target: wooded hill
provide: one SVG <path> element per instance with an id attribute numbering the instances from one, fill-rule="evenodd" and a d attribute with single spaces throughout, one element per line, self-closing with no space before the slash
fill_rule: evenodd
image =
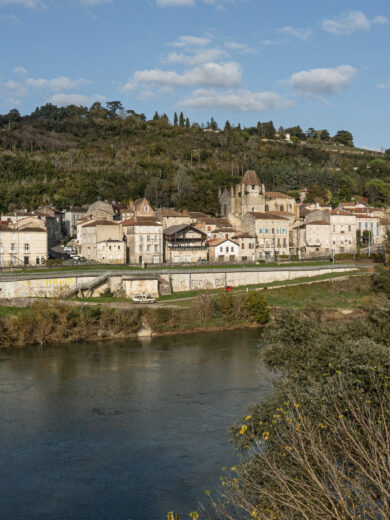
<path id="1" fill-rule="evenodd" d="M 90 109 L 73 106 L 63 108 L 47 105 L 26 116 L 21 116 L 15 109 L 0 118 L 0 211 L 5 212 L 23 208 L 32 209 L 44 203 L 52 203 L 59 209 L 92 202 L 98 199 L 125 202 L 145 195 L 154 206 L 173 206 L 214 214 L 218 213 L 218 189 L 237 183 L 246 169 L 255 169 L 268 191 L 282 191 L 297 196 L 299 187 L 308 187 L 310 200 L 331 201 L 334 206 L 356 195 L 367 195 L 371 204 L 380 205 L 389 203 L 390 191 L 390 153 L 372 152 L 353 148 L 351 133 L 342 130 L 332 139 L 326 130 L 309 129 L 305 134 L 298 126 L 276 132 L 271 121 L 249 128 L 233 127 L 227 122 L 220 131 L 213 119 L 206 125 L 193 124 L 180 113 L 171 125 L 166 115 L 160 116 L 156 113 L 152 120 L 146 120 L 145 116 L 131 111 L 124 112 L 120 104 L 112 101 L 105 109 L 97 102 Z M 293 142 L 286 142 L 285 135 L 289 130 Z"/>

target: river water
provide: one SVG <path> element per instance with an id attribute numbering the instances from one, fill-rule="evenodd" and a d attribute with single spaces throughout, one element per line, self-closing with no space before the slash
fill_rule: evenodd
<path id="1" fill-rule="evenodd" d="M 166 337 L 147 340 L 127 340 L 27 348 L 0 353 L 0 518 L 10 520 L 164 520 L 168 511 L 173 510 L 181 514 L 181 519 L 189 518 L 188 513 L 198 509 L 198 502 L 207 500 L 204 490 L 216 488 L 222 467 L 237 462 L 229 443 L 227 429 L 233 422 L 244 414 L 247 404 L 262 400 L 271 389 L 267 374 L 259 359 L 259 352 L 262 347 L 260 333 L 256 330 L 235 331 Z"/>

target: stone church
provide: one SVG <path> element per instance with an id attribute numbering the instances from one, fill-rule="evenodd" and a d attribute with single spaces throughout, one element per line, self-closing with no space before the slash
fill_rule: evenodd
<path id="1" fill-rule="evenodd" d="M 220 195 L 219 199 L 221 211 L 221 216 L 227 218 L 231 224 L 237 229 L 241 229 L 244 216 L 250 212 L 257 212 L 261 213 L 265 212 L 266 201 L 265 186 L 261 184 L 255 171 L 247 170 L 241 182 L 229 190 L 225 189 Z"/>

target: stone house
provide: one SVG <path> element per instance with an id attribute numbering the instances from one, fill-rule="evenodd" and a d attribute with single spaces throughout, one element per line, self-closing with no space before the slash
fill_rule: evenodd
<path id="1" fill-rule="evenodd" d="M 277 257 L 289 255 L 289 224 L 287 219 L 270 213 L 249 212 L 243 219 L 243 229 L 251 235 L 255 235 L 257 240 L 257 259 L 268 261 Z"/>
<path id="2" fill-rule="evenodd" d="M 129 202 L 128 207 L 121 208 L 120 213 L 120 217 L 122 221 L 130 219 L 134 217 L 155 217 L 155 213 L 152 208 L 149 202 L 146 198 L 140 198 L 136 200 Z"/>
<path id="3" fill-rule="evenodd" d="M 125 264 L 127 259 L 126 242 L 123 240 L 117 240 L 109 239 L 98 242 L 96 246 L 97 256 L 96 262 L 104 264 Z"/>
<path id="4" fill-rule="evenodd" d="M 159 221 L 161 221 L 164 230 L 165 229 L 174 225 L 180 225 L 184 224 L 188 225 L 192 223 L 192 217 L 187 213 L 181 212 L 171 208 L 158 208 L 156 211 L 156 215 Z"/>
<path id="5" fill-rule="evenodd" d="M 330 254 L 331 246 L 331 241 L 330 222 L 326 220 L 317 220 L 306 223 L 306 254 L 312 256 L 319 255 L 317 256 L 323 255 Z"/>
<path id="6" fill-rule="evenodd" d="M 239 247 L 239 252 L 238 256 L 239 256 L 238 260 L 244 262 L 254 262 L 256 259 L 256 237 L 248 233 L 241 232 L 243 233 L 236 233 L 231 237 L 234 242 L 238 243 Z"/>
<path id="7" fill-rule="evenodd" d="M 6 224 L 0 223 L 0 267 L 23 266 L 40 266 L 46 263 L 48 256 L 48 236 L 44 221 L 36 217 L 28 217 L 28 218 L 20 220 L 13 224 L 12 223 Z"/>
<path id="8" fill-rule="evenodd" d="M 329 215 L 331 239 L 331 249 L 334 254 L 352 253 L 356 253 L 356 216 L 343 210 L 336 209 L 331 211 Z"/>
<path id="9" fill-rule="evenodd" d="M 163 227 L 161 222 L 155 218 L 145 217 L 136 217 L 122 222 L 122 226 L 127 246 L 127 256 L 129 264 L 136 264 L 140 265 L 149 264 L 159 264 L 163 262 Z"/>
<path id="10" fill-rule="evenodd" d="M 47 205 L 41 206 L 33 213 L 44 221 L 47 229 L 48 235 L 48 242 L 49 246 L 53 246 L 59 244 L 63 237 L 63 213 L 55 208 L 54 206 Z"/>
<path id="11" fill-rule="evenodd" d="M 208 235 L 192 225 L 184 224 L 172 226 L 164 230 L 164 262 L 171 263 L 196 263 L 202 261 L 207 261 L 208 257 L 208 249 L 206 241 Z"/>
<path id="12" fill-rule="evenodd" d="M 80 242 L 78 245 L 78 251 L 85 259 L 98 262 L 98 244 L 110 240 L 123 241 L 123 232 L 121 224 L 113 221 L 103 219 L 101 220 L 97 220 L 87 221 L 80 226 Z M 103 249 L 101 245 L 100 250 Z"/>
<path id="13" fill-rule="evenodd" d="M 235 262 L 239 260 L 239 255 L 240 249 L 238 243 L 230 239 L 226 238 L 221 238 L 219 239 L 212 239 L 207 242 L 209 250 L 209 260 L 212 262 Z"/>
<path id="14" fill-rule="evenodd" d="M 385 228 L 381 224 L 380 218 L 364 214 L 355 213 L 354 215 L 356 219 L 356 229 L 358 234 L 360 232 L 361 237 L 364 237 L 365 231 L 370 232 L 370 236 L 371 244 L 375 245 L 383 243 L 386 237 Z"/>
<path id="15" fill-rule="evenodd" d="M 279 212 L 292 215 L 294 219 L 299 217 L 298 206 L 294 198 L 280 192 L 265 192 L 265 205 L 264 212 Z"/>
<path id="16" fill-rule="evenodd" d="M 66 236 L 71 237 L 75 236 L 77 232 L 77 222 L 81 219 L 86 216 L 87 208 L 79 207 L 72 207 L 64 211 L 63 224 L 64 222 L 64 231 Z"/>
<path id="17" fill-rule="evenodd" d="M 99 200 L 89 206 L 85 216 L 90 219 L 103 220 L 113 220 L 115 216 L 115 212 L 111 203 Z"/>

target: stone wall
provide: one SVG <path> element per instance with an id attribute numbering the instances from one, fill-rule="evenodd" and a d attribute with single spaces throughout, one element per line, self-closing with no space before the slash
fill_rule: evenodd
<path id="1" fill-rule="evenodd" d="M 133 275 L 128 272 L 109 273 L 106 281 L 97 285 L 92 290 L 92 295 L 97 296 L 108 287 L 116 294 L 120 293 L 129 298 L 143 292 L 157 296 L 162 293 L 167 294 L 174 292 L 220 288 L 230 285 L 234 287 L 246 285 L 253 285 L 278 281 L 283 281 L 306 277 L 313 277 L 334 272 L 340 273 L 355 270 L 355 268 L 346 266 L 325 266 L 316 268 L 303 267 L 298 269 L 280 268 L 239 269 L 235 270 L 214 269 L 190 270 L 183 271 L 177 270 L 156 272 L 155 274 L 149 273 L 138 273 Z M 17 275 L 0 277 L 0 299 L 6 299 L 36 297 L 60 297 L 66 295 L 72 289 L 82 284 L 89 284 L 103 274 L 81 273 L 74 276 L 45 275 Z"/>

